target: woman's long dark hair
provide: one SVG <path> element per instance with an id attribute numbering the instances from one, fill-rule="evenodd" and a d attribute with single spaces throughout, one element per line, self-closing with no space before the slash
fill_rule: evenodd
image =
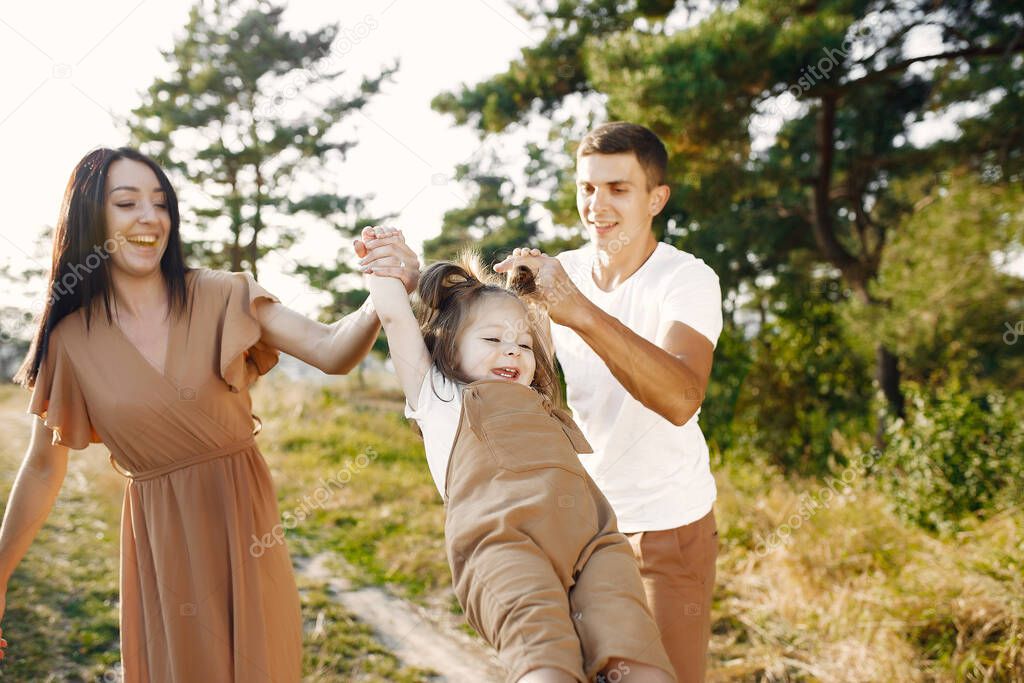
<path id="1" fill-rule="evenodd" d="M 13 381 L 32 388 L 47 351 L 51 332 L 62 319 L 81 308 L 85 310 L 87 327 L 91 321 L 92 303 L 102 299 L 108 321 L 113 321 L 111 307 L 112 290 L 109 261 L 110 253 L 124 245 L 124 236 L 107 239 L 105 211 L 107 178 L 111 164 L 117 160 L 128 159 L 146 164 L 153 170 L 165 195 L 170 224 L 168 241 L 160 266 L 166 282 L 169 311 L 176 315 L 184 311 L 186 301 L 185 274 L 188 270 L 185 266 L 179 230 L 180 220 L 176 195 L 166 175 L 156 162 L 132 148 L 124 147 L 116 149 L 100 148 L 90 152 L 76 165 L 67 184 L 53 238 L 53 252 L 46 299 L 37 330 L 25 360 Z"/>

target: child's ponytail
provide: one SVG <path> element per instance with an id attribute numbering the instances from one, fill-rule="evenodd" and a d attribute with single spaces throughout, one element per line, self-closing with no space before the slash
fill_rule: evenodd
<path id="1" fill-rule="evenodd" d="M 532 295 L 537 294 L 537 288 L 535 278 L 533 271 L 524 266 L 519 266 L 514 270 L 508 272 L 505 287 L 519 297 L 528 301 Z"/>
<path id="2" fill-rule="evenodd" d="M 433 264 L 422 273 L 418 285 L 418 293 L 421 303 L 428 309 L 439 311 L 464 298 L 472 299 L 480 288 L 492 283 L 486 281 L 479 263 L 479 257 L 468 252 L 462 255 L 457 262 L 444 261 Z"/>

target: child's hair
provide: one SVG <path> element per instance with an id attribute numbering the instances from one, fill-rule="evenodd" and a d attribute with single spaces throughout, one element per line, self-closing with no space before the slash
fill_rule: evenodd
<path id="1" fill-rule="evenodd" d="M 485 296 L 510 296 L 523 304 L 526 309 L 529 331 L 532 336 L 535 361 L 535 371 L 531 386 L 557 406 L 559 401 L 559 386 L 551 351 L 546 346 L 537 324 L 543 314 L 537 306 L 528 303 L 520 297 L 536 291 L 533 275 L 529 269 L 520 266 L 514 273 L 509 273 L 503 285 L 496 277 L 485 272 L 477 253 L 465 250 L 456 261 L 442 261 L 433 264 L 422 273 L 417 287 L 420 301 L 419 321 L 425 344 L 432 362 L 443 376 L 458 382 L 467 383 L 472 381 L 458 370 L 456 342 L 471 307 Z"/>

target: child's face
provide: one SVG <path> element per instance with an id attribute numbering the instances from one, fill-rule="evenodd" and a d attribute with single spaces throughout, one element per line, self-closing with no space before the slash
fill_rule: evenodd
<path id="1" fill-rule="evenodd" d="M 456 340 L 456 349 L 458 356 L 458 369 L 472 381 L 484 379 L 498 379 L 530 386 L 533 380 L 535 369 L 535 359 L 527 312 L 524 306 L 514 297 L 501 294 L 488 294 L 474 304 Z"/>

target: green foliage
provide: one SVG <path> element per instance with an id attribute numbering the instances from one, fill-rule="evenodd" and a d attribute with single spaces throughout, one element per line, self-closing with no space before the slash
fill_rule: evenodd
<path id="1" fill-rule="evenodd" d="M 505 177 L 471 171 L 468 166 L 462 165 L 457 169 L 456 180 L 463 182 L 470 180 L 477 186 L 477 194 L 466 208 L 454 209 L 445 213 L 440 235 L 423 243 L 424 255 L 427 262 L 453 258 L 465 248 L 471 247 L 481 253 L 483 263 L 490 264 L 499 261 L 515 247 L 536 244 L 538 221 L 530 216 L 530 203 L 522 200 L 517 201 L 512 198 L 511 182 Z"/>
<path id="2" fill-rule="evenodd" d="M 465 249 L 473 249 L 481 253 L 484 264 L 490 264 L 501 260 L 516 247 L 527 246 L 537 247 L 549 254 L 576 248 L 584 242 L 579 230 L 564 230 L 545 238 L 541 238 L 539 217 L 543 207 L 557 217 L 576 215 L 575 186 L 566 184 L 566 171 L 552 160 L 552 156 L 558 153 L 535 144 L 527 144 L 526 151 L 530 160 L 525 170 L 528 185 L 536 189 L 531 197 L 518 190 L 508 175 L 496 170 L 501 164 L 493 153 L 486 162 L 482 159 L 457 166 L 456 180 L 470 188 L 472 195 L 466 206 L 445 212 L 440 233 L 435 238 L 424 241 L 424 254 L 427 262 L 452 258 Z M 537 202 L 536 195 L 544 198 Z"/>
<path id="3" fill-rule="evenodd" d="M 491 139 L 548 120 L 550 134 L 541 154 L 531 153 L 529 179 L 559 186 L 542 185 L 556 226 L 577 223 L 571 208 L 572 144 L 591 120 L 632 120 L 652 128 L 669 148 L 672 197 L 654 226 L 657 236 L 704 259 L 718 274 L 726 295 L 767 312 L 791 308 L 800 295 L 810 297 L 807 328 L 839 329 L 819 353 L 796 316 L 746 351 L 725 344 L 717 351 L 715 381 L 726 383 L 704 408 L 715 441 L 732 444 L 740 429 L 727 427 L 728 411 L 750 409 L 766 421 L 749 418 L 742 428 L 796 469 L 825 460 L 834 430 L 870 425 L 868 362 L 872 362 L 890 416 L 902 411 L 901 377 L 930 382 L 948 371 L 1019 387 L 1022 365 L 997 339 L 1020 306 L 1020 282 L 984 264 L 1009 242 L 975 237 L 1001 215 L 986 203 L 1020 185 L 1024 145 L 1022 109 L 1024 66 L 1018 3 L 872 3 L 855 0 L 809 5 L 760 0 L 725 3 L 661 2 L 567 2 L 523 2 L 522 15 L 546 33 L 499 74 L 435 99 L 434 107 Z M 806 282 L 835 277 L 849 296 L 831 300 L 822 290 L 776 285 L 746 303 L 745 294 L 766 281 L 786 282 L 788 273 L 800 273 Z M 921 179 L 956 172 L 966 182 L 961 199 L 928 206 L 934 185 Z M 921 142 L 915 124 L 956 111 L 960 136 Z M 742 372 L 752 361 L 750 388 L 766 393 L 776 412 L 739 400 L 730 371 Z M 924 51 L 910 39 L 928 33 L 931 42 Z M 941 283 L 942 273 L 956 273 L 959 284 Z M 829 376 L 805 381 L 801 377 L 820 370 Z M 963 265 L 950 260 L 957 253 L 970 255 Z M 934 244 L 934 254 L 916 254 Z"/>
<path id="4" fill-rule="evenodd" d="M 727 321 L 719 337 L 715 350 L 711 376 L 699 418 L 701 428 L 713 453 L 722 453 L 732 448 L 738 435 L 737 406 L 744 387 L 744 383 L 753 363 L 752 348 L 745 336 L 743 329 Z"/>
<path id="5" fill-rule="evenodd" d="M 908 379 L 940 384 L 952 375 L 967 385 L 993 386 L 1011 390 L 1024 388 L 1024 360 L 1017 347 L 1002 340 L 1008 324 L 1012 327 L 1024 317 L 1024 282 L 1001 267 L 1015 245 L 1024 245 L 1024 191 L 1016 185 L 982 183 L 963 172 L 937 174 L 909 180 L 892 189 L 910 200 L 918 198 L 886 251 L 887 255 L 872 291 L 873 297 L 887 304 L 883 307 L 854 306 L 846 317 L 862 336 L 880 338 L 905 361 Z"/>
<path id="6" fill-rule="evenodd" d="M 1024 427 L 1020 419 L 1024 411 L 1024 396 L 993 391 L 980 395 L 971 395 L 955 381 L 926 393 L 917 384 L 907 383 L 910 406 L 906 420 L 897 422 L 889 429 L 889 444 L 878 465 L 882 484 L 902 517 L 929 530 L 946 531 L 957 530 L 967 518 L 983 518 L 1009 506 L 1019 506 L 1024 494 Z"/>
<path id="7" fill-rule="evenodd" d="M 573 93 L 592 91 L 583 63 L 583 47 L 588 37 L 625 29 L 643 14 L 649 17 L 663 17 L 673 8 L 669 2 L 645 2 L 642 13 L 626 6 L 618 0 L 589 0 L 583 8 L 575 2 L 537 3 L 534 8 L 520 2 L 518 10 L 527 21 L 546 26 L 546 35 L 539 45 L 523 48 L 520 58 L 511 62 L 505 72 L 474 86 L 464 86 L 456 93 L 442 93 L 433 100 L 432 105 L 437 111 L 453 115 L 457 124 L 471 124 L 482 132 L 500 132 L 520 120 L 525 112 L 535 110 L 543 114 L 549 114 L 560 106 L 564 97 Z"/>
<path id="8" fill-rule="evenodd" d="M 806 475 L 822 475 L 842 464 L 842 457 L 837 454 L 837 438 L 849 439 L 870 431 L 870 409 L 873 393 L 867 356 L 851 352 L 847 333 L 837 314 L 837 305 L 850 295 L 837 280 L 806 281 L 797 273 L 775 283 L 776 291 L 765 292 L 766 306 L 765 317 L 757 334 L 739 354 L 749 356 L 749 368 L 742 376 L 722 380 L 739 386 L 731 425 L 732 439 L 754 451 L 764 453 L 770 462 L 785 472 Z M 741 370 L 737 361 L 730 359 L 727 370 Z M 737 350 L 733 342 L 723 350 Z"/>

